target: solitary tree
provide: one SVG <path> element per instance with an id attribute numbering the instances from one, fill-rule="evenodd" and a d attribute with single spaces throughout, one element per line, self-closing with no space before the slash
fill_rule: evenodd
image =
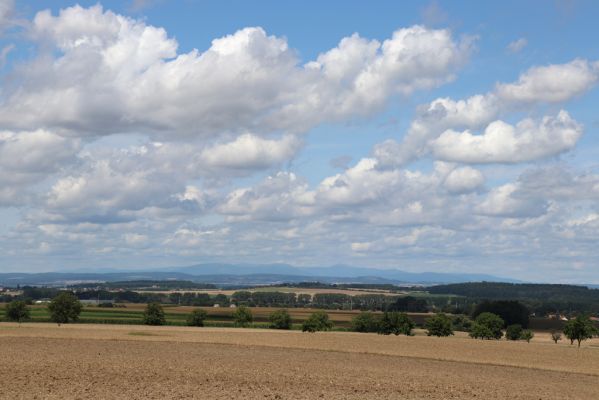
<path id="1" fill-rule="evenodd" d="M 558 341 L 562 340 L 562 336 L 560 332 L 554 331 L 552 332 L 551 333 L 551 338 L 554 342 L 556 345 L 558 342 Z"/>
<path id="2" fill-rule="evenodd" d="M 207 312 L 202 309 L 196 309 L 192 311 L 187 318 L 187 325 L 189 326 L 202 327 L 204 326 L 204 322 L 207 317 Z"/>
<path id="3" fill-rule="evenodd" d="M 379 329 L 379 319 L 371 312 L 362 312 L 352 319 L 352 330 L 356 332 L 377 332 Z"/>
<path id="4" fill-rule="evenodd" d="M 242 327 L 246 327 L 253 322 L 253 316 L 250 309 L 245 306 L 239 306 L 233 314 L 233 318 L 236 326 Z"/>
<path id="5" fill-rule="evenodd" d="M 328 314 L 324 311 L 317 311 L 310 315 L 310 316 L 307 320 L 303 322 L 302 327 L 302 331 L 305 332 L 328 331 L 332 329 L 333 323 L 329 319 Z"/>
<path id="6" fill-rule="evenodd" d="M 82 309 L 82 305 L 74 294 L 70 292 L 60 292 L 48 305 L 51 320 L 59 325 L 65 323 L 78 320 Z"/>
<path id="7" fill-rule="evenodd" d="M 145 325 L 152 325 L 157 326 L 166 324 L 166 320 L 165 315 L 163 308 L 158 302 L 152 302 L 147 304 L 146 308 L 143 314 L 143 318 L 142 320 Z"/>
<path id="8" fill-rule="evenodd" d="M 569 320 L 566 324 L 563 331 L 565 336 L 569 339 L 572 345 L 576 340 L 578 343 L 578 347 L 580 347 L 582 341 L 592 338 L 594 335 L 598 334 L 597 328 L 596 328 L 588 315 L 580 315 L 573 319 Z"/>
<path id="9" fill-rule="evenodd" d="M 30 313 L 28 308 L 25 302 L 23 301 L 14 300 L 9 303 L 6 307 L 6 319 L 9 321 L 16 322 L 20 323 L 29 319 L 30 319 Z"/>
<path id="10" fill-rule="evenodd" d="M 444 337 L 453 335 L 454 333 L 452 329 L 452 321 L 445 313 L 439 313 L 434 316 L 427 319 L 425 323 L 425 326 L 427 330 L 427 335 L 430 336 Z"/>
<path id="11" fill-rule="evenodd" d="M 292 325 L 292 321 L 291 317 L 289 313 L 286 309 L 282 309 L 274 312 L 269 316 L 270 324 L 270 328 L 277 329 L 290 329 Z"/>
<path id="12" fill-rule="evenodd" d="M 409 317 L 406 313 L 390 312 L 385 312 L 379 326 L 379 333 L 386 335 L 394 334 L 396 335 L 403 334 L 407 336 L 413 336 L 412 330 L 415 328 L 415 324 Z"/>
<path id="13" fill-rule="evenodd" d="M 503 335 L 502 329 L 504 324 L 504 322 L 499 316 L 488 312 L 484 312 L 478 316 L 473 324 L 469 335 L 474 338 L 487 339 L 500 339 Z"/>
<path id="14" fill-rule="evenodd" d="M 532 330 L 527 329 L 522 331 L 520 339 L 528 341 L 527 342 L 527 343 L 531 343 L 530 342 L 534 336 L 534 334 Z"/>

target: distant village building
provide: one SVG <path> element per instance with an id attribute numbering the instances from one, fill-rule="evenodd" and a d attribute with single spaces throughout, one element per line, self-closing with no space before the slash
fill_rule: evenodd
<path id="1" fill-rule="evenodd" d="M 547 317 L 550 319 L 555 319 L 563 321 L 568 321 L 568 318 L 566 316 L 559 314 L 549 314 Z"/>

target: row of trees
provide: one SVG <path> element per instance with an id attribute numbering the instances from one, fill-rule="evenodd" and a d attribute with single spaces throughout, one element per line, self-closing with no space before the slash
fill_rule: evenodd
<path id="1" fill-rule="evenodd" d="M 370 312 L 363 312 L 352 320 L 352 330 L 359 332 L 373 332 L 386 335 L 394 334 L 412 336 L 415 323 L 406 313 L 400 312 L 386 312 L 380 317 Z M 446 314 L 440 313 L 431 317 L 426 320 L 425 327 L 429 336 L 448 336 L 453 335 L 452 320 Z"/>
<path id="2" fill-rule="evenodd" d="M 415 327 L 415 323 L 405 312 L 386 312 L 381 316 L 377 316 L 376 314 L 369 312 L 362 312 L 352 320 L 352 330 L 359 332 L 373 332 L 386 335 L 394 334 L 396 335 L 403 334 L 409 336 L 413 334 L 412 332 Z"/>
<path id="3" fill-rule="evenodd" d="M 104 289 L 85 290 L 81 289 L 75 289 L 72 293 L 80 300 L 95 300 L 97 299 L 108 300 L 115 303 L 150 303 L 154 302 L 166 304 L 177 304 L 189 306 L 212 306 L 218 303 L 221 307 L 230 305 L 230 298 L 224 294 L 210 295 L 206 293 L 196 293 L 192 292 L 164 294 L 166 293 L 139 292 L 131 290 L 127 290 L 115 292 Z M 18 296 L 0 296 L 0 302 L 10 302 L 14 300 L 21 300 L 28 304 L 32 304 L 34 300 L 50 299 L 55 297 L 63 291 L 56 288 L 35 287 L 25 286 L 21 288 L 22 294 Z"/>
<path id="4" fill-rule="evenodd" d="M 503 336 L 503 329 L 505 322 L 497 315 L 486 312 L 479 315 L 474 322 L 470 331 L 470 336 L 474 338 L 487 339 L 501 339 Z M 599 331 L 588 315 L 580 315 L 575 318 L 568 321 L 564 327 L 563 334 L 570 340 L 570 344 L 577 342 L 579 348 L 582 341 L 589 339 L 599 334 Z M 530 330 L 524 329 L 518 324 L 508 325 L 505 334 L 507 340 L 526 340 L 528 343 L 534 337 L 534 333 Z M 551 336 L 556 344 L 561 339 L 561 333 L 557 332 L 552 332 Z"/>
<path id="5" fill-rule="evenodd" d="M 360 310 L 383 311 L 424 312 L 428 312 L 428 304 L 425 299 L 417 298 L 410 296 L 391 296 L 380 294 L 371 294 L 351 295 L 340 293 L 317 293 L 313 295 L 271 291 L 236 291 L 231 297 L 231 302 L 237 305 L 242 305 L 256 307 L 304 307 L 309 306 L 314 308 L 329 309 L 355 309 Z"/>
<path id="6" fill-rule="evenodd" d="M 231 302 L 237 305 L 241 305 L 263 307 L 305 307 L 309 306 L 314 308 L 331 309 L 383 310 L 390 306 L 398 298 L 394 296 L 387 296 L 379 294 L 367 294 L 352 296 L 340 293 L 318 293 L 313 295 L 304 293 L 299 294 L 274 291 L 236 291 L 231 297 Z"/>
<path id="7" fill-rule="evenodd" d="M 328 330 L 332 329 L 333 325 L 329 319 L 328 314 L 322 311 L 319 311 L 312 314 L 302 325 L 302 330 L 312 332 Z M 159 303 L 149 303 L 146 308 L 143 315 L 143 323 L 149 325 L 162 325 L 166 324 L 165 312 Z M 270 323 L 269 327 L 273 329 L 291 329 L 292 325 L 292 319 L 289 313 L 285 308 L 274 312 L 269 317 Z M 245 327 L 250 326 L 253 321 L 253 315 L 249 307 L 241 306 L 234 311 L 232 316 L 236 327 Z M 208 314 L 202 309 L 196 309 L 190 313 L 187 319 L 187 326 L 203 327 Z"/>
<path id="8" fill-rule="evenodd" d="M 501 317 L 496 314 L 488 312 L 483 312 L 477 316 L 470 330 L 469 334 L 472 338 L 489 340 L 494 339 L 501 339 L 504 335 L 503 330 L 506 324 L 506 323 Z M 505 331 L 505 336 L 507 340 L 526 340 L 528 343 L 534 337 L 534 333 L 530 330 L 523 328 L 521 324 L 509 324 Z"/>
<path id="9" fill-rule="evenodd" d="M 412 335 L 415 324 L 405 313 L 385 312 L 381 318 L 370 312 L 363 312 L 354 318 L 352 322 L 352 329 L 357 332 L 376 332 L 382 334 L 398 334 Z M 482 312 L 471 325 L 469 335 L 474 339 L 498 340 L 504 336 L 505 321 L 498 315 L 488 312 Z M 598 330 L 588 316 L 580 316 L 569 321 L 564 328 L 564 334 L 572 344 L 577 340 L 579 348 L 581 342 L 599 334 Z M 440 337 L 453 335 L 455 320 L 442 313 L 438 313 L 426 320 L 425 327 L 427 335 Z M 510 324 L 505 330 L 505 336 L 507 340 L 525 340 L 529 343 L 535 335 L 532 331 L 524 328 L 519 324 Z M 561 338 L 561 334 L 553 331 L 552 338 L 556 344 Z"/>
<path id="10" fill-rule="evenodd" d="M 300 294 L 275 291 L 237 291 L 230 297 L 223 294 L 211 295 L 204 293 L 187 292 L 181 293 L 156 293 L 127 290 L 116 292 L 103 289 L 96 289 L 90 290 L 76 289 L 73 293 L 79 300 L 93 300 L 98 299 L 109 300 L 115 303 L 150 303 L 173 304 L 198 307 L 209 307 L 217 304 L 224 307 L 234 304 L 255 307 L 285 307 L 289 308 L 302 307 L 309 307 L 325 309 L 350 309 L 380 311 L 427 312 L 428 304 L 426 300 L 409 296 L 389 296 L 381 294 L 364 294 L 352 296 L 338 293 L 318 293 L 313 295 L 305 293 Z M 62 291 L 56 288 L 30 287 L 26 286 L 21 289 L 23 293 L 18 299 L 30 304 L 36 300 L 53 298 Z M 10 297 L 2 300 L 8 302 L 14 299 Z"/>
<path id="11" fill-rule="evenodd" d="M 535 334 L 520 324 L 511 324 L 506 327 L 506 321 L 496 314 L 489 312 L 482 312 L 476 318 L 469 328 L 469 335 L 476 339 L 497 340 L 505 336 L 509 340 L 525 340 L 529 343 Z M 386 335 L 395 334 L 411 335 L 416 323 L 405 313 L 392 311 L 379 316 L 371 312 L 362 312 L 352 320 L 352 329 L 357 332 L 375 332 Z M 51 320 L 59 324 L 77 321 L 82 309 L 81 302 L 70 292 L 61 292 L 47 305 Z M 599 335 L 599 331 L 587 315 L 582 315 L 567 322 L 562 332 L 572 343 L 577 342 L 579 347 L 583 341 Z M 428 336 L 453 336 L 456 320 L 440 312 L 426 320 L 425 326 Z M 332 329 L 333 325 L 325 311 L 317 311 L 302 323 L 302 330 L 306 332 L 326 331 Z M 14 300 L 6 306 L 6 319 L 20 323 L 30 319 L 30 311 L 24 301 Z M 162 306 L 156 302 L 148 303 L 143 315 L 143 323 L 149 325 L 166 325 L 166 317 Z M 285 308 L 272 313 L 269 318 L 271 329 L 292 329 L 292 318 Z M 245 306 L 239 306 L 232 315 L 236 326 L 247 327 L 254 321 L 251 310 Z M 208 314 L 203 309 L 197 309 L 188 315 L 187 322 L 188 326 L 203 326 Z M 561 334 L 554 332 L 551 338 L 557 343 L 561 338 Z M 463 324 L 459 319 L 457 322 Z"/>

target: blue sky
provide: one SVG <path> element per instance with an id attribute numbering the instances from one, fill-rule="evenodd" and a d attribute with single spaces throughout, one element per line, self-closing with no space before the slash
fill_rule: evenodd
<path id="1" fill-rule="evenodd" d="M 536 281 L 599 283 L 599 253 L 594 244 L 599 229 L 599 119 L 596 115 L 599 49 L 596 45 L 597 2 L 572 1 L 488 2 L 321 2 L 161 1 L 5 1 L 0 1 L 0 46 L 2 50 L 0 117 L 0 271 L 156 267 L 212 261 L 264 263 L 283 262 L 308 266 L 344 264 L 415 271 L 480 272 Z"/>

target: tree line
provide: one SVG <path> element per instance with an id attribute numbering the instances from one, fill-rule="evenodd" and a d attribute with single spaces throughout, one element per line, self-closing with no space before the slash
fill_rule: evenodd
<path id="1" fill-rule="evenodd" d="M 520 308 L 519 304 L 503 304 L 495 305 L 489 302 L 480 308 L 480 312 L 474 320 L 468 322 L 461 316 L 451 317 L 443 313 L 438 313 L 427 318 L 424 325 L 427 335 L 440 337 L 454 335 L 454 330 L 463 329 L 469 331 L 469 336 L 475 339 L 498 340 L 505 336 L 506 340 L 525 340 L 529 343 L 534 336 L 532 331 L 524 328 L 520 323 L 509 323 L 515 320 L 503 319 L 500 315 L 484 310 L 494 308 L 506 314 L 509 318 L 515 316 L 510 310 Z M 351 326 L 354 332 L 374 332 L 384 335 L 401 335 L 412 336 L 416 325 L 406 312 L 386 311 L 381 314 L 365 311 L 353 318 Z M 58 292 L 48 305 L 51 320 L 59 325 L 78 321 L 82 308 L 80 301 L 71 291 Z M 571 345 L 577 342 L 579 347 L 583 341 L 599 335 L 599 331 L 588 315 L 580 315 L 567 322 L 563 330 L 564 336 L 569 340 Z M 307 332 L 327 331 L 332 329 L 334 325 L 325 311 L 320 310 L 311 314 L 301 325 L 302 331 Z M 30 320 L 30 309 L 23 300 L 14 300 L 6 305 L 5 319 L 20 323 Z M 142 322 L 148 325 L 166 325 L 166 318 L 162 305 L 157 302 L 149 302 L 144 310 Z M 286 309 L 275 310 L 269 317 L 271 329 L 292 329 L 292 318 Z M 243 305 L 236 308 L 232 316 L 235 326 L 240 327 L 249 327 L 253 321 L 253 316 L 250 308 Z M 187 316 L 187 325 L 201 327 L 208 316 L 205 310 L 195 309 Z M 557 343 L 561 338 L 561 332 L 552 332 L 551 337 Z"/>
<path id="2" fill-rule="evenodd" d="M 426 300 L 409 296 L 394 296 L 379 294 L 367 294 L 351 295 L 340 293 L 317 293 L 313 295 L 302 293 L 299 294 L 293 293 L 274 291 L 237 291 L 232 294 L 231 298 L 231 302 L 237 305 L 244 305 L 254 307 L 306 307 L 326 309 L 334 309 L 384 311 L 428 312 L 428 304 Z"/>
<path id="3" fill-rule="evenodd" d="M 429 293 L 440 295 L 458 295 L 469 299 L 469 303 L 477 303 L 483 300 L 517 300 L 526 305 L 530 310 L 538 315 L 545 315 L 555 313 L 561 313 L 569 315 L 579 313 L 590 313 L 595 314 L 599 313 L 599 289 L 592 289 L 585 286 L 558 284 L 525 284 L 490 282 L 470 282 L 466 283 L 440 285 L 431 287 L 427 289 Z"/>

